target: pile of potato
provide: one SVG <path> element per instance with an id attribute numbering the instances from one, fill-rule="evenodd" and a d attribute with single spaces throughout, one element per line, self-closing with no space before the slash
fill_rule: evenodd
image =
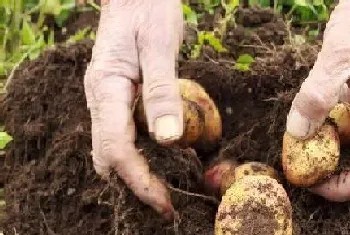
<path id="1" fill-rule="evenodd" d="M 262 163 L 256 162 L 250 162 L 239 164 L 233 160 L 224 160 L 216 164 L 205 173 L 204 177 L 213 190 L 218 190 L 221 197 L 221 202 L 218 208 L 215 223 L 215 235 L 254 234 L 254 230 L 258 229 L 268 235 L 292 235 L 292 208 L 287 194 L 275 169 Z M 335 124 L 325 123 L 314 137 L 304 140 L 295 139 L 287 133 L 283 136 L 282 162 L 284 174 L 288 182 L 294 185 L 302 187 L 309 187 L 316 184 L 335 171 L 338 165 L 340 154 L 340 143 L 350 143 L 350 108 L 348 104 L 340 103 L 330 112 L 329 116 Z M 187 79 L 179 79 L 184 111 L 184 134 L 178 142 L 180 147 L 194 146 L 198 148 L 216 145 L 222 136 L 222 121 L 217 107 L 204 88 L 194 81 Z M 147 132 L 147 123 L 141 95 L 135 106 L 135 121 L 139 131 Z"/>

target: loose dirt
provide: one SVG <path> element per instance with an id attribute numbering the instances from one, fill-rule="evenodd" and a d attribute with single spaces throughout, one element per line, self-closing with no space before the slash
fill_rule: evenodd
<path id="1" fill-rule="evenodd" d="M 192 194 L 204 194 L 202 174 L 210 161 L 218 155 L 219 148 L 208 154 L 198 153 L 203 165 L 195 161 L 191 151 L 160 147 L 145 136 L 138 136 L 137 145 L 149 161 L 152 169 L 172 186 L 171 194 L 174 205 L 180 216 L 172 223 L 166 223 L 160 219 L 154 211 L 140 202 L 125 186 L 123 182 L 114 176 L 107 182 L 100 180 L 93 169 L 90 155 L 91 147 L 90 118 L 86 105 L 83 86 L 83 78 L 87 64 L 91 58 L 92 41 L 82 41 L 75 45 L 67 46 L 59 45 L 32 62 L 24 62 L 15 73 L 4 104 L 6 130 L 15 138 L 8 148 L 5 165 L 6 180 L 5 191 L 8 216 L 6 224 L 6 234 L 113 234 L 160 234 L 179 234 L 183 235 L 202 234 L 213 234 L 215 215 L 218 204 L 213 200 Z M 281 163 L 281 146 L 286 117 L 293 99 L 301 83 L 312 67 L 319 49 L 319 45 L 291 46 L 285 43 L 280 45 L 259 44 L 255 43 L 254 52 L 257 57 L 251 71 L 245 72 L 234 70 L 232 66 L 216 58 L 210 59 L 201 58 L 196 61 L 182 61 L 179 66 L 179 75 L 184 78 L 194 79 L 204 87 L 219 107 L 223 122 L 223 138 L 220 144 L 223 158 L 234 158 L 241 162 L 251 160 L 269 164 L 279 171 L 283 178 Z M 342 235 L 349 234 L 350 222 L 350 203 L 331 203 L 304 190 L 292 187 L 284 181 L 284 186 L 290 198 L 293 208 L 294 235 L 323 234 L 321 235 Z M 349 166 L 348 153 L 343 149 L 341 167 Z"/>

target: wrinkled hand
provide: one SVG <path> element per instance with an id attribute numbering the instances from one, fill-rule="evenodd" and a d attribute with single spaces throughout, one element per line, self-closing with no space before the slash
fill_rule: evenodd
<path id="1" fill-rule="evenodd" d="M 151 173 L 147 161 L 135 148 L 135 129 L 132 110 L 138 83 L 141 79 L 140 71 L 142 71 L 143 84 L 142 88 L 144 105 L 150 133 L 160 143 L 170 143 L 180 138 L 183 133 L 183 119 L 180 93 L 175 70 L 175 65 L 183 35 L 183 20 L 181 4 L 180 0 L 112 0 L 102 2 L 99 26 L 90 64 L 87 69 L 84 82 L 88 108 L 90 109 L 92 122 L 92 150 L 94 168 L 99 175 L 107 177 L 111 169 L 116 171 L 126 184 L 142 202 L 148 204 L 167 219 L 171 219 L 175 212 L 167 188 L 163 182 Z"/>
<path id="2" fill-rule="evenodd" d="M 350 1 L 342 0 L 332 13 L 324 34 L 324 39 L 322 48 L 315 63 L 313 68 L 304 82 L 294 100 L 289 114 L 287 118 L 287 132 L 294 136 L 302 139 L 307 138 L 312 136 L 324 122 L 330 111 L 339 101 L 343 101 L 350 102 L 350 95 L 348 87 L 346 83 L 349 78 L 350 74 L 350 19 L 348 15 L 350 11 Z M 350 175 L 344 172 L 339 175 L 335 175 L 321 184 L 316 186 L 310 190 L 330 200 L 339 201 L 350 200 L 350 189 L 349 185 L 350 179 Z"/>

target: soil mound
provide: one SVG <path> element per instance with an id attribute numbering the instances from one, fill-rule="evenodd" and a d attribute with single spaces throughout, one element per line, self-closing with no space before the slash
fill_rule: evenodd
<path id="1" fill-rule="evenodd" d="M 203 162 L 203 166 L 194 160 L 192 151 L 160 147 L 145 136 L 139 136 L 137 144 L 151 164 L 151 169 L 164 178 L 173 188 L 171 192 L 174 205 L 180 216 L 172 223 L 165 223 L 147 206 L 139 202 L 120 180 L 114 176 L 107 182 L 100 180 L 93 169 L 90 155 L 91 147 L 90 118 L 86 105 L 83 87 L 83 79 L 87 63 L 91 58 L 92 41 L 85 41 L 69 46 L 58 45 L 55 49 L 47 51 L 34 61 L 24 63 L 16 70 L 4 104 L 6 130 L 15 138 L 8 148 L 5 165 L 6 175 L 5 191 L 8 216 L 6 224 L 6 234 L 111 234 L 159 234 L 208 235 L 213 233 L 214 222 L 217 204 L 212 198 L 199 196 L 204 193 L 202 186 L 202 173 L 208 161 L 217 156 L 218 150 L 210 154 L 198 153 Z M 228 158 L 235 158 L 241 161 L 253 160 L 269 164 L 281 172 L 280 160 L 282 137 L 287 113 L 296 92 L 312 66 L 319 48 L 312 45 L 295 47 L 281 45 L 258 55 L 251 71 L 243 72 L 235 70 L 230 66 L 214 61 L 184 61 L 180 63 L 180 77 L 194 79 L 205 87 L 218 106 L 223 119 L 224 138 L 220 144 L 222 156 Z M 299 235 L 321 234 L 326 235 L 348 234 L 350 226 L 349 203 L 330 203 L 304 190 L 294 188 L 284 184 L 292 203 L 293 211 L 294 234 Z M 342 167 L 348 166 L 347 153 L 343 150 Z"/>

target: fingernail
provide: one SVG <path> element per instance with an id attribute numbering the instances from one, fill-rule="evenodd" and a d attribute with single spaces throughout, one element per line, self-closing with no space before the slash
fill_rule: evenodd
<path id="1" fill-rule="evenodd" d="M 179 127 L 180 127 L 178 117 L 177 117 L 173 115 L 164 115 L 164 116 L 157 118 L 155 122 L 155 136 L 156 140 L 160 143 L 167 143 L 172 142 L 179 139 L 181 137 Z"/>
<path id="2" fill-rule="evenodd" d="M 312 134 L 314 130 L 312 130 L 312 125 L 311 121 L 307 118 L 301 115 L 297 110 L 293 109 L 292 109 L 289 114 L 287 120 L 287 122 L 286 131 L 293 136 L 301 139 L 306 138 Z"/>

